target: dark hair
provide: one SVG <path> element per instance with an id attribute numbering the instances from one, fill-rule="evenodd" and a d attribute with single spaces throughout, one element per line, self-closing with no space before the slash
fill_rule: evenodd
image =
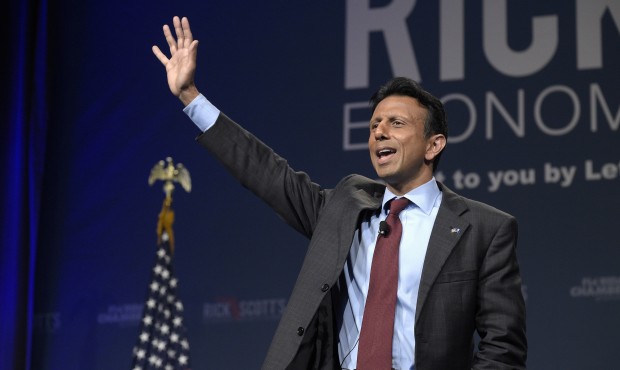
<path id="1" fill-rule="evenodd" d="M 428 112 L 424 127 L 424 137 L 428 138 L 433 135 L 438 134 L 444 135 L 447 141 L 448 136 L 447 121 L 446 115 L 441 101 L 425 90 L 415 81 L 411 79 L 403 77 L 396 77 L 379 88 L 370 99 L 370 103 L 373 113 L 380 102 L 389 96 L 393 95 L 408 96 L 417 100 L 420 104 L 426 108 Z M 443 150 L 434 158 L 433 165 L 433 172 L 437 169 L 440 158 Z"/>

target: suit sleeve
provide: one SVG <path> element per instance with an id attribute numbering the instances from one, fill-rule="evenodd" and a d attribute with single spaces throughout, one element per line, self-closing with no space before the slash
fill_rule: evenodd
<path id="1" fill-rule="evenodd" d="M 473 368 L 478 370 L 489 369 L 525 369 L 527 346 L 525 330 L 525 305 L 521 289 L 521 281 L 516 253 L 517 233 L 517 222 L 513 217 L 509 217 L 499 227 L 493 238 L 482 263 L 479 276 L 478 297 L 478 306 L 476 316 L 476 325 L 480 338 L 479 347 L 474 359 Z"/>
<path id="2" fill-rule="evenodd" d="M 282 218 L 291 226 L 308 237 L 312 235 L 318 219 L 319 212 L 329 191 L 324 191 L 319 185 L 312 182 L 305 172 L 297 172 L 290 168 L 287 161 L 276 154 L 273 150 L 221 112 L 219 117 L 211 128 L 197 138 L 198 143 L 207 149 L 239 182 L 268 204 Z"/>

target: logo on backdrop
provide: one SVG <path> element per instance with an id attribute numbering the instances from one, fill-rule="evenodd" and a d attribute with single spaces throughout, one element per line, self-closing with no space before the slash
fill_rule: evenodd
<path id="1" fill-rule="evenodd" d="M 565 62 L 573 64 L 571 70 L 578 73 L 604 69 L 604 52 L 609 53 L 614 50 L 605 50 L 603 40 L 603 25 L 613 24 L 620 31 L 620 3 L 616 0 L 575 0 L 574 23 L 561 23 L 559 14 L 533 15 L 530 22 L 520 26 L 531 28 L 531 37 L 528 47 L 517 51 L 510 46 L 508 35 L 510 14 L 507 0 L 482 0 L 481 14 L 476 18 L 465 17 L 465 0 L 439 0 L 437 59 L 438 70 L 436 78 L 439 83 L 468 80 L 468 49 L 480 49 L 490 69 L 512 80 L 534 77 L 540 78 L 559 53 L 571 53 L 573 57 Z M 439 97 L 445 104 L 446 110 L 457 109 L 464 112 L 462 127 L 454 127 L 449 139 L 450 143 L 466 142 L 473 134 L 483 135 L 486 140 L 495 140 L 497 127 L 508 128 L 515 138 L 525 139 L 527 132 L 537 131 L 547 136 L 561 136 L 571 134 L 581 123 L 592 133 L 618 132 L 620 127 L 620 109 L 614 95 L 593 78 L 584 76 L 587 86 L 582 83 L 584 79 L 577 79 L 574 73 L 561 83 L 527 89 L 516 87 L 513 91 L 451 92 Z M 393 0 L 385 6 L 377 7 L 366 1 L 346 0 L 345 73 L 344 89 L 348 91 L 370 89 L 371 64 L 371 35 L 379 33 L 384 37 L 385 51 L 393 76 L 407 76 L 419 81 L 425 81 L 418 67 L 414 39 L 408 24 L 410 16 L 415 23 L 416 0 Z M 370 111 L 366 100 L 361 102 L 348 102 L 343 105 L 343 151 L 367 150 L 368 119 Z M 482 45 L 466 44 L 467 21 L 482 19 Z M 560 119 L 554 114 L 549 114 L 547 107 L 559 99 L 566 102 L 563 109 L 569 114 Z M 574 35 L 574 40 L 559 42 L 568 34 Z M 475 130 L 477 124 L 484 126 L 482 130 Z M 610 22 L 605 15 L 610 15 L 615 22 Z M 473 82 L 471 86 L 477 87 L 479 83 Z"/>
<path id="2" fill-rule="evenodd" d="M 137 325 L 141 319 L 143 305 L 138 303 L 131 304 L 109 305 L 106 311 L 98 314 L 97 321 L 100 325 L 112 324 L 116 324 L 120 326 L 129 325 Z"/>
<path id="3" fill-rule="evenodd" d="M 580 283 L 570 288 L 570 296 L 576 299 L 583 298 L 592 298 L 596 300 L 616 300 L 620 299 L 620 276 L 602 276 L 598 277 L 583 277 Z"/>
<path id="4" fill-rule="evenodd" d="M 45 312 L 43 313 L 35 313 L 33 320 L 33 324 L 34 330 L 38 332 L 51 334 L 57 332 L 61 327 L 61 316 L 60 312 Z"/>
<path id="5" fill-rule="evenodd" d="M 205 302 L 203 306 L 203 322 L 208 323 L 238 321 L 252 321 L 279 320 L 288 301 L 284 298 L 259 299 L 247 300 L 240 300 L 235 297 L 222 297 L 216 299 L 212 302 Z"/>
<path id="6" fill-rule="evenodd" d="M 385 47 L 379 50 L 386 55 L 392 76 L 408 76 L 423 83 L 425 79 L 439 82 L 439 86 L 456 86 L 450 82 L 473 81 L 468 85 L 458 84 L 462 91 L 450 91 L 440 96 L 450 117 L 453 110 L 459 112 L 457 124 L 451 126 L 449 144 L 464 143 L 477 135 L 488 141 L 498 140 L 498 133 L 507 132 L 516 139 L 525 139 L 535 133 L 550 137 L 559 137 L 587 131 L 594 136 L 620 133 L 620 107 L 616 90 L 609 83 L 609 75 L 616 72 L 613 66 L 605 65 L 603 55 L 617 55 L 617 50 L 604 44 L 604 32 L 614 28 L 620 32 L 620 3 L 616 0 L 575 0 L 576 6 L 569 11 L 574 13 L 575 22 L 563 23 L 560 18 L 565 16 L 566 5 L 559 4 L 556 13 L 540 15 L 532 14 L 530 22 L 510 23 L 510 8 L 507 0 L 482 0 L 480 18 L 465 17 L 465 0 L 439 0 L 437 30 L 437 38 L 436 53 L 425 53 L 437 67 L 437 76 L 424 76 L 418 66 L 419 56 L 415 51 L 419 39 L 414 37 L 411 27 L 416 21 L 416 0 L 394 0 L 383 6 L 372 6 L 369 1 L 347 0 L 345 17 L 346 29 L 345 41 L 344 90 L 369 92 L 372 75 L 386 72 L 371 69 L 371 36 L 380 33 Z M 585 158 L 569 163 L 546 162 L 528 166 L 475 170 L 460 167 L 450 173 L 436 172 L 436 178 L 458 191 L 480 189 L 492 193 L 512 187 L 539 186 L 566 188 L 578 182 L 620 181 L 620 158 L 611 156 L 607 158 Z M 367 150 L 369 108 L 368 100 L 343 103 L 343 138 L 342 147 L 344 151 Z M 467 72 L 472 59 L 465 56 L 481 52 L 490 72 L 504 76 L 508 84 L 498 83 L 490 84 L 498 91 L 480 91 L 480 83 Z M 550 67 L 557 55 L 568 53 L 574 57 L 561 62 L 570 72 L 563 81 L 543 85 L 545 80 L 554 81 Z M 529 44 L 525 49 L 516 50 L 511 48 L 508 33 L 516 27 L 527 28 L 530 35 Z M 482 20 L 482 45 L 472 45 L 471 41 L 465 42 L 471 19 Z M 558 106 L 561 101 L 562 115 L 550 108 Z M 572 40 L 564 40 L 567 34 L 574 35 Z"/>

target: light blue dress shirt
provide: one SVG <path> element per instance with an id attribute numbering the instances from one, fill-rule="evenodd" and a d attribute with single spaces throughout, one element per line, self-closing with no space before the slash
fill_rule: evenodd
<path id="1" fill-rule="evenodd" d="M 393 368 L 400 370 L 414 369 L 414 354 L 415 348 L 414 325 L 418 292 L 424 259 L 432 230 L 442 198 L 442 195 L 434 179 L 412 190 L 403 196 L 413 202 L 399 214 L 403 229 L 399 251 L 399 270 L 393 344 Z M 347 296 L 343 297 L 343 316 L 336 319 L 341 319 L 339 337 L 339 355 L 342 367 L 346 369 L 356 369 L 359 337 L 368 290 L 372 259 L 379 230 L 379 223 L 387 218 L 386 203 L 397 196 L 386 189 L 382 203 L 382 212 L 374 215 L 368 220 L 363 221 L 356 232 L 344 269 Z"/>
<path id="2" fill-rule="evenodd" d="M 399 252 L 399 271 L 393 347 L 393 368 L 399 370 L 414 369 L 414 359 L 415 348 L 414 325 L 418 292 L 424 259 L 432 230 L 442 198 L 442 195 L 434 179 L 412 190 L 405 195 L 412 203 L 399 214 L 403 227 L 403 231 Z M 346 288 L 343 292 L 342 303 L 343 315 L 336 317 L 340 328 L 338 348 L 341 366 L 346 369 L 356 369 L 359 336 L 368 289 L 372 260 L 380 222 L 386 219 L 385 203 L 397 196 L 386 189 L 382 203 L 383 211 L 362 222 L 356 232 L 344 269 Z M 183 110 L 203 133 L 208 130 L 216 121 L 220 111 L 207 100 L 203 95 L 199 95 Z"/>

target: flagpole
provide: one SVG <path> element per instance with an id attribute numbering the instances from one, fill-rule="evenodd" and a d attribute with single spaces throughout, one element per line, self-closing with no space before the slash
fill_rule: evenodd
<path id="1" fill-rule="evenodd" d="M 160 161 L 152 168 L 148 182 L 150 186 L 159 180 L 164 181 L 163 190 L 166 195 L 157 222 L 157 248 L 155 265 L 152 271 L 152 277 L 147 289 L 147 297 L 144 306 L 137 341 L 133 349 L 132 370 L 188 370 L 190 366 L 189 343 L 183 317 L 184 308 L 180 298 L 177 294 L 178 282 L 173 271 L 172 257 L 174 249 L 174 234 L 173 230 L 174 214 L 172 207 L 174 183 L 179 183 L 187 192 L 191 192 L 191 181 L 189 173 L 185 167 L 180 163 L 175 166 L 172 158 L 168 157 L 165 161 Z"/>

